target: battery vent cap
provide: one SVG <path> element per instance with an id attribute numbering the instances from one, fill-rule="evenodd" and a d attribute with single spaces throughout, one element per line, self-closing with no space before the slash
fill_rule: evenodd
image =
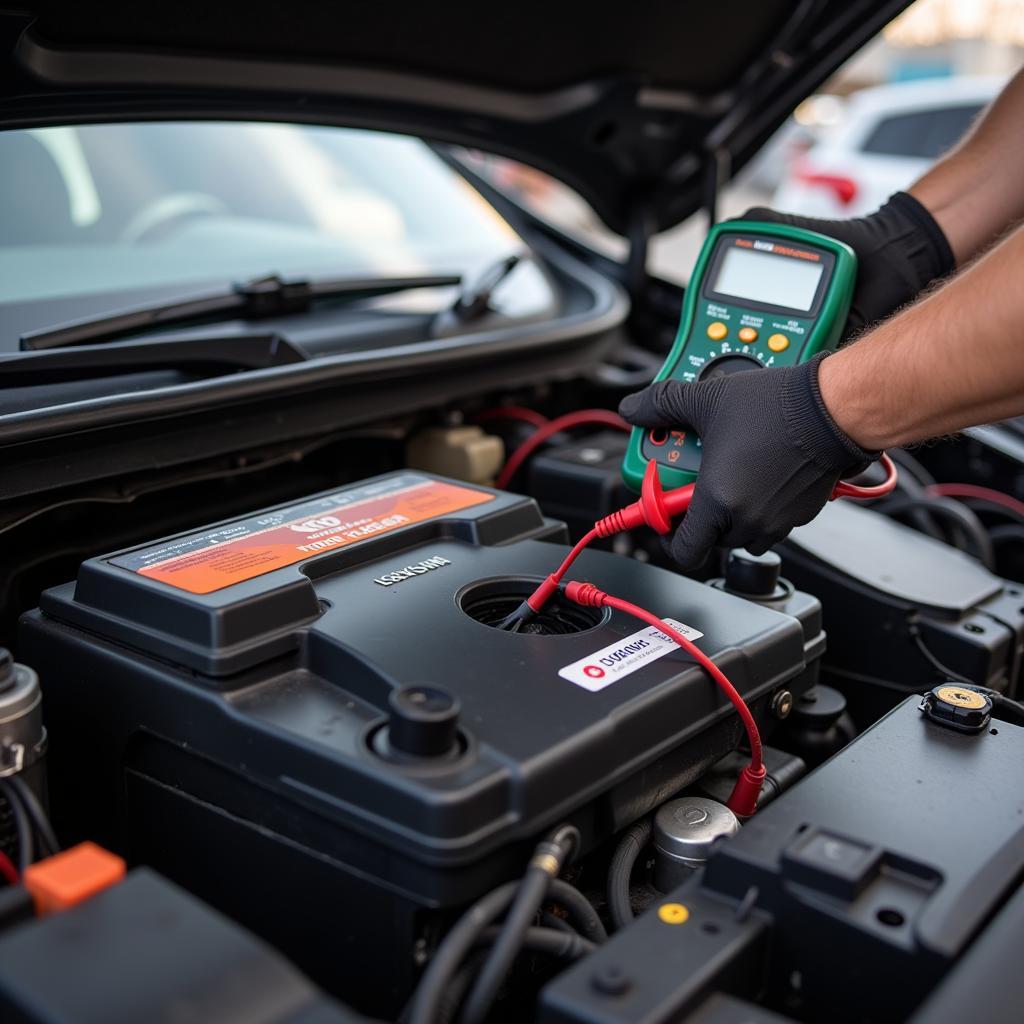
<path id="1" fill-rule="evenodd" d="M 404 755 L 429 758 L 450 755 L 457 746 L 457 727 L 460 704 L 456 697 L 442 688 L 425 684 L 410 684 L 392 691 L 389 700 L 390 712 L 386 739 L 392 750 Z"/>

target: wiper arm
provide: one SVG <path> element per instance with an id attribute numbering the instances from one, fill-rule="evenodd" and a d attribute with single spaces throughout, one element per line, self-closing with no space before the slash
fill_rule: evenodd
<path id="1" fill-rule="evenodd" d="M 495 290 L 523 260 L 523 256 L 519 254 L 512 254 L 498 261 L 486 269 L 477 280 L 465 287 L 450 311 L 461 321 L 467 321 L 479 318 L 489 311 L 492 297 Z"/>
<path id="2" fill-rule="evenodd" d="M 210 373 L 260 369 L 303 362 L 307 356 L 285 339 L 274 332 L 181 338 L 165 337 L 112 344 L 86 345 L 50 351 L 0 356 L 0 387 L 13 387 L 55 383 L 110 375 L 161 369 Z"/>
<path id="3" fill-rule="evenodd" d="M 461 286 L 462 276 L 454 274 L 395 277 L 348 277 L 331 279 L 286 281 L 275 275 L 236 285 L 229 290 L 204 294 L 168 303 L 143 306 L 95 318 L 90 318 L 23 334 L 20 339 L 21 351 L 34 351 L 115 340 L 127 335 L 161 327 L 239 318 L 254 319 L 289 315 L 307 311 L 316 302 L 340 297 L 365 298 L 422 288 Z"/>

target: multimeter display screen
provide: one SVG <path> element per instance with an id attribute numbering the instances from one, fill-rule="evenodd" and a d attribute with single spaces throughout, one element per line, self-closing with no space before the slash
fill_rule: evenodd
<path id="1" fill-rule="evenodd" d="M 824 268 L 823 264 L 731 246 L 725 253 L 712 288 L 715 293 L 805 312 L 811 311 Z"/>

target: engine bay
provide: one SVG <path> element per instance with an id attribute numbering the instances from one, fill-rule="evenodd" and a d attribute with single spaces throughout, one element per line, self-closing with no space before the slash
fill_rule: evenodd
<path id="1" fill-rule="evenodd" d="M 730 792 L 751 751 L 741 719 L 699 661 L 662 631 L 617 609 L 573 603 L 564 587 L 520 633 L 496 628 L 545 578 L 587 527 L 630 500 L 618 475 L 627 440 L 609 412 L 567 413 L 542 445 L 529 443 L 551 419 L 509 401 L 462 417 L 381 432 L 396 468 L 85 559 L 71 582 L 48 587 L 17 627 L 15 685 L 2 693 L 24 755 L 16 776 L 47 806 L 62 847 L 92 841 L 160 875 L 262 939 L 329 996 L 376 1020 L 682 1021 L 687 1020 L 923 1020 L 929 992 L 970 965 L 970 951 L 1013 910 L 1022 867 L 1019 782 L 1024 730 L 1016 706 L 1024 632 L 1022 587 L 996 574 L 933 517 L 919 530 L 885 511 L 902 493 L 861 506 L 839 501 L 764 557 L 733 549 L 695 577 L 673 571 L 655 533 L 644 526 L 600 539 L 577 560 L 572 575 L 650 610 L 700 649 L 730 680 L 758 724 L 765 771 L 755 814 L 734 813 Z M 539 863 L 545 881 L 490 992 L 484 967 Z M 18 856 L 17 815 L 7 815 L 1 846 Z M 985 532 L 989 509 L 968 513 Z M 900 999 L 879 995 L 900 978 Z"/>
<path id="2" fill-rule="evenodd" d="M 549 3 L 464 13 L 428 5 L 145 5 L 26 4 L 0 13 L 6 61 L 0 91 L 0 366 L 0 1024 L 1018 1024 L 1024 999 L 1024 421 L 1014 380 L 1012 253 L 1023 253 L 1013 127 L 1012 16 L 894 21 L 910 0 L 658 4 L 610 17 Z M 851 377 L 849 347 L 876 351 Z M 864 421 L 854 407 L 885 397 Z"/>

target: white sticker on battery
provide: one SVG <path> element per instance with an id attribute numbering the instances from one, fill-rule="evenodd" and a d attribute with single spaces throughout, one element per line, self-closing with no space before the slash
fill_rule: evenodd
<path id="1" fill-rule="evenodd" d="M 679 648 L 677 644 L 658 628 L 648 626 L 643 629 L 560 669 L 558 674 L 569 681 L 592 692 L 597 692 L 653 661 Z M 702 632 L 671 618 L 665 618 L 665 622 L 681 632 L 687 639 L 696 640 L 703 636 Z"/>

